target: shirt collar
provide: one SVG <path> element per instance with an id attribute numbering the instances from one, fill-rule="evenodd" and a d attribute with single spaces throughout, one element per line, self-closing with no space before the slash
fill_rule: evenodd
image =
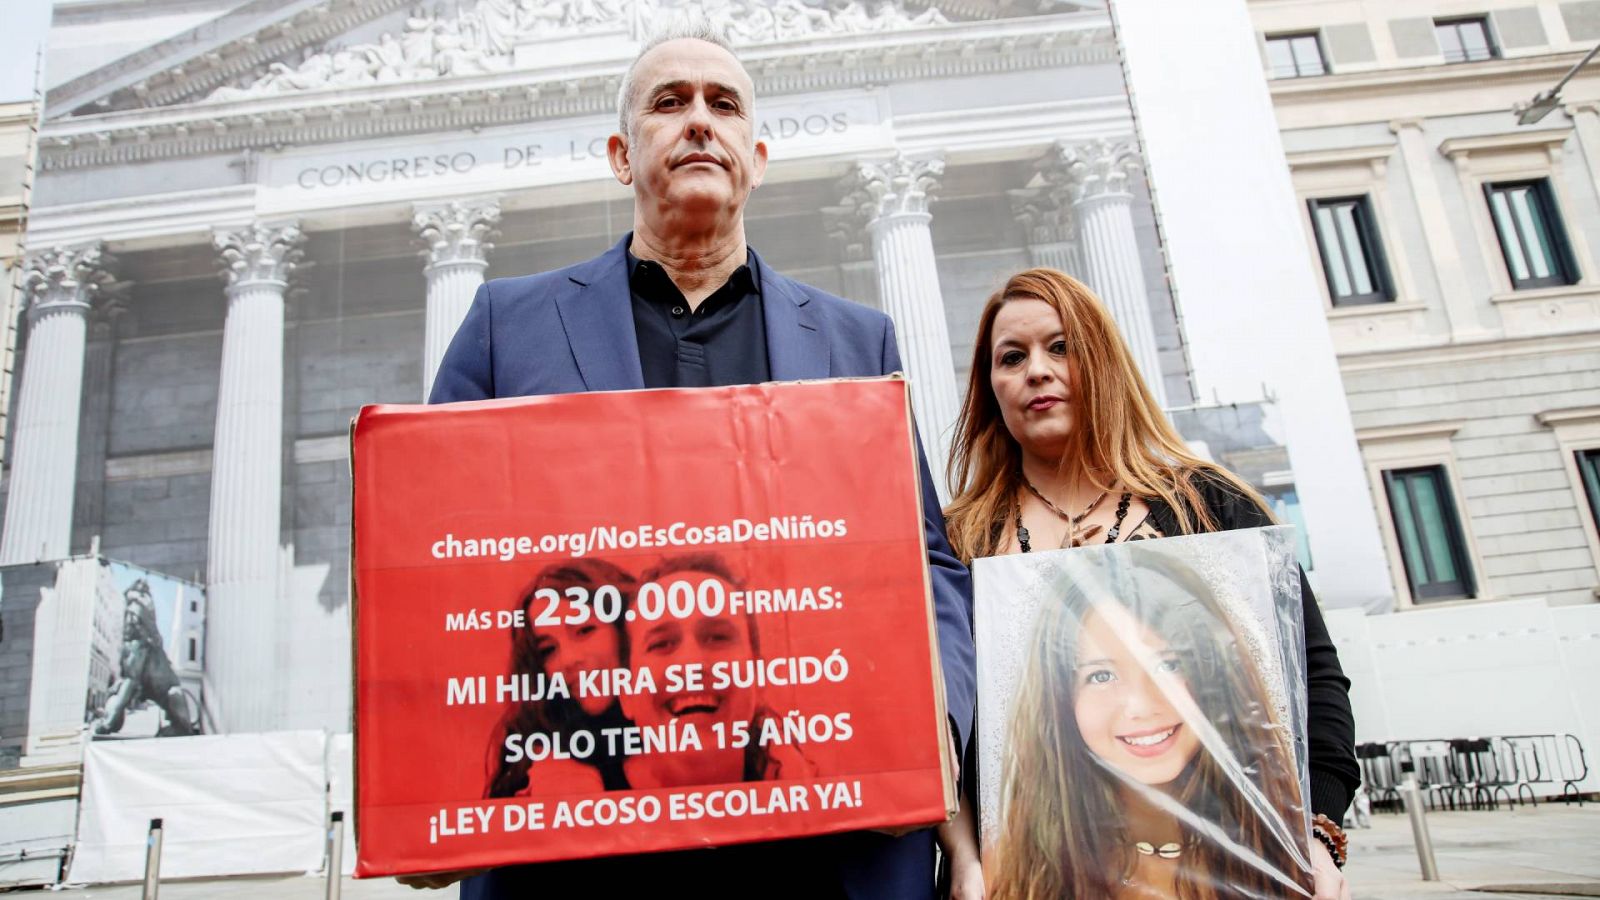
<path id="1" fill-rule="evenodd" d="M 625 248 L 630 286 L 633 291 L 649 297 L 654 293 L 650 288 L 658 287 L 663 283 L 677 289 L 663 267 L 652 261 L 639 259 L 631 252 L 631 248 Z M 717 288 L 713 293 L 718 292 L 731 285 L 738 289 L 740 296 L 760 293 L 759 263 L 756 255 L 747 248 L 746 262 L 731 273 L 727 283 Z"/>

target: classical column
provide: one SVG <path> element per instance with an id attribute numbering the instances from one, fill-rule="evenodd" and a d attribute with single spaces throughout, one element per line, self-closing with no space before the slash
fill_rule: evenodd
<path id="1" fill-rule="evenodd" d="M 871 257 L 871 238 L 865 226 L 867 220 L 859 204 L 823 208 L 828 240 L 838 261 L 840 296 L 858 303 L 878 309 L 883 308 L 878 296 L 877 268 Z M 852 176 L 847 191 L 858 187 Z"/>
<path id="2" fill-rule="evenodd" d="M 1038 165 L 1047 185 L 1068 191 L 1081 236 L 1085 280 L 1104 301 L 1120 327 L 1134 359 L 1158 404 L 1165 406 L 1164 383 L 1154 333 L 1136 231 L 1133 224 L 1128 177 L 1138 170 L 1138 158 L 1132 143 L 1099 139 L 1080 143 L 1058 142 Z"/>
<path id="3" fill-rule="evenodd" d="M 860 163 L 851 180 L 852 189 L 844 204 L 866 223 L 877 273 L 880 306 L 894 321 L 903 363 L 909 378 L 913 409 L 925 452 L 941 499 L 946 499 L 945 465 L 959 406 L 948 327 L 943 304 L 930 228 L 929 199 L 943 171 L 943 159 L 897 156 L 890 160 Z"/>
<path id="4" fill-rule="evenodd" d="M 0 566 L 67 557 L 70 549 L 88 313 L 97 298 L 114 293 L 118 287 L 109 272 L 115 261 L 98 243 L 86 246 L 52 248 L 29 258 L 24 285 L 29 331 L 16 409 L 10 488 L 0 540 Z"/>
<path id="5" fill-rule="evenodd" d="M 273 672 L 278 639 L 277 620 L 282 452 L 284 319 L 287 282 L 302 255 L 303 234 L 294 224 L 271 227 L 257 224 L 236 232 L 218 233 L 214 242 L 225 265 L 227 306 L 213 456 L 209 530 L 207 666 L 223 731 L 267 731 L 277 726 L 281 711 Z"/>
<path id="6" fill-rule="evenodd" d="M 1057 187 L 1009 191 L 1014 215 L 1025 231 L 1030 262 L 1033 266 L 1054 268 L 1081 280 L 1087 278 L 1078 244 L 1077 224 L 1068 192 Z"/>
<path id="7" fill-rule="evenodd" d="M 427 288 L 423 383 L 423 400 L 427 399 L 443 355 L 465 315 L 478 288 L 483 282 L 487 264 L 486 255 L 493 245 L 487 242 L 500 218 L 499 203 L 492 198 L 419 205 L 414 210 L 413 227 L 427 246 L 425 273 Z"/>

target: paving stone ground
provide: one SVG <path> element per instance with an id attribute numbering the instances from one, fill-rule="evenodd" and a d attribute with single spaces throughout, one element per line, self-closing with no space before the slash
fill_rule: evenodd
<path id="1" fill-rule="evenodd" d="M 1407 818 L 1403 815 L 1373 814 L 1373 828 L 1351 830 L 1351 862 L 1348 872 L 1356 900 L 1531 900 L 1552 895 L 1542 891 L 1562 888 L 1585 893 L 1564 896 L 1600 896 L 1600 804 L 1590 803 L 1580 808 L 1551 804 L 1498 811 L 1430 813 L 1428 819 L 1442 881 L 1422 882 Z M 325 887 L 321 877 L 287 876 L 264 878 L 239 878 L 167 883 L 160 888 L 160 900 L 323 900 Z M 388 880 L 364 881 L 344 880 L 342 896 L 348 900 L 391 900 L 395 898 L 454 900 L 457 890 L 413 891 Z M 60 894 L 72 900 L 139 900 L 138 884 L 67 889 Z M 1472 889 L 1493 886 L 1519 886 L 1525 890 L 1484 893 Z M 1539 886 L 1541 894 L 1526 893 L 1528 886 Z"/>

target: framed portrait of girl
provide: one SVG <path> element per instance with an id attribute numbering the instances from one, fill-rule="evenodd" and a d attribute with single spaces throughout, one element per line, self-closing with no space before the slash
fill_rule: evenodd
<path id="1" fill-rule="evenodd" d="M 1301 596 L 1292 527 L 1277 526 L 979 559 L 974 563 L 979 696 L 978 748 L 980 837 L 986 877 L 993 898 L 1183 898 L 1191 900 L 1312 896 L 1305 732 L 1306 698 Z"/>

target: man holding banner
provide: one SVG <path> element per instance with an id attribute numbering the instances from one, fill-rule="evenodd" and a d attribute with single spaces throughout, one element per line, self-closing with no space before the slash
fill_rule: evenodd
<path id="1" fill-rule="evenodd" d="M 617 179 L 635 191 L 634 232 L 596 259 L 553 272 L 488 282 L 479 290 L 436 375 L 430 403 L 575 392 L 731 385 L 888 374 L 902 369 L 893 328 L 886 316 L 786 278 L 766 266 L 745 241 L 743 206 L 766 172 L 767 147 L 754 139 L 753 82 L 720 36 L 711 27 L 694 23 L 650 40 L 625 77 L 619 95 L 619 132 L 608 139 L 608 157 Z M 463 898 L 640 896 L 683 888 L 703 897 L 766 896 L 922 898 L 933 896 L 934 834 L 926 830 L 898 837 L 862 832 L 716 849 L 495 869 L 466 880 Z M 973 717 L 975 686 L 968 572 L 951 554 L 931 478 L 924 463 L 921 478 L 927 548 L 954 759 L 961 758 Z M 458 873 L 401 879 L 417 887 L 442 887 L 462 876 Z"/>

